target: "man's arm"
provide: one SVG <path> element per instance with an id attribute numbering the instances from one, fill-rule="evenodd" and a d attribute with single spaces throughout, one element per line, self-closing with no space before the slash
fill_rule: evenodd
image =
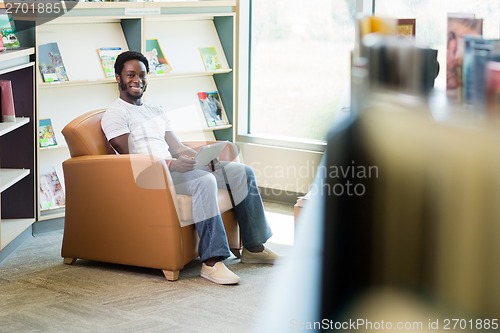
<path id="1" fill-rule="evenodd" d="M 189 147 L 184 145 L 172 131 L 169 131 L 165 132 L 165 140 L 169 146 L 169 150 L 171 154 L 174 158 L 179 158 L 180 156 L 185 155 L 189 157 L 193 157 L 196 155 L 196 151 L 193 149 Z"/>
<path id="2" fill-rule="evenodd" d="M 169 150 L 172 156 L 177 159 L 171 161 L 169 164 L 169 169 L 172 171 L 185 172 L 193 170 L 195 166 L 195 162 L 194 157 L 196 155 L 196 151 L 182 144 L 174 132 L 170 131 L 165 131 L 165 140 L 169 146 Z"/>
<path id="3" fill-rule="evenodd" d="M 182 144 L 178 139 L 173 132 L 165 132 L 165 139 L 168 145 L 169 145 L 169 149 L 173 157 L 177 158 L 176 160 L 172 160 L 169 164 L 169 169 L 172 171 L 184 172 L 189 171 L 194 169 L 195 165 L 194 157 L 196 153 L 196 151 Z M 112 147 L 120 154 L 129 154 L 129 144 L 128 146 L 129 133 L 127 133 L 114 138 L 109 141 Z"/>
<path id="4" fill-rule="evenodd" d="M 114 149 L 120 154 L 129 154 L 129 144 L 128 146 L 129 132 L 125 134 L 121 135 L 110 140 L 109 141 L 109 142 Z"/>

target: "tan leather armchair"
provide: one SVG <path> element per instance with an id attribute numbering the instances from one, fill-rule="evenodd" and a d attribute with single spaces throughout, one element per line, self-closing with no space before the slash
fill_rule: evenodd
<path id="1" fill-rule="evenodd" d="M 191 197 L 182 195 L 176 195 L 166 163 L 147 155 L 121 155 L 115 154 L 102 132 L 100 123 L 104 110 L 95 110 L 82 115 L 70 122 L 62 131 L 68 145 L 71 158 L 63 162 L 66 197 L 65 222 L 61 254 L 66 264 L 73 264 L 78 258 L 82 259 L 153 268 L 162 269 L 167 279 L 173 281 L 178 279 L 180 270 L 188 263 L 198 256 L 197 250 L 198 238 L 191 216 Z M 239 230 L 227 191 L 219 189 L 219 203 L 231 251 L 239 257 L 241 246 Z M 221 153 L 220 160 L 235 160 L 235 147 L 229 143 L 227 148 Z M 187 143 L 193 147 L 199 147 L 202 142 Z"/>

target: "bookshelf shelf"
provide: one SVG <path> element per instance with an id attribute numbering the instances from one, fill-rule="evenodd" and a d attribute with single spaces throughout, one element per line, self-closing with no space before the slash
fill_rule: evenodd
<path id="1" fill-rule="evenodd" d="M 221 130 L 228 129 L 232 128 L 232 125 L 230 124 L 226 125 L 212 127 L 208 127 L 207 126 L 206 131 Z"/>
<path id="2" fill-rule="evenodd" d="M 64 212 L 65 206 L 58 206 L 60 207 L 45 209 L 41 209 L 42 216 L 43 215 L 49 215 L 55 212 L 57 213 L 61 213 L 62 214 Z"/>
<path id="3" fill-rule="evenodd" d="M 40 89 L 58 89 L 66 87 L 88 86 L 91 85 L 114 84 L 116 84 L 115 78 L 105 78 L 107 79 L 102 78 L 104 79 L 86 80 L 73 80 L 64 82 L 40 83 L 39 86 Z"/>
<path id="4" fill-rule="evenodd" d="M 21 117 L 16 117 L 16 122 L 8 122 L 0 123 L 0 136 L 4 135 L 10 132 L 15 130 L 20 127 L 29 123 L 31 119 L 27 118 Z"/>
<path id="5" fill-rule="evenodd" d="M 35 220 L 34 218 L 28 218 L 24 219 L 2 219 L 0 222 L 0 244 L 8 244 L 11 242 L 19 235 L 33 224 Z"/>
<path id="6" fill-rule="evenodd" d="M 0 53 L 0 71 L 5 70 L 9 71 L 13 69 L 13 67 L 20 65 L 26 65 L 29 61 L 29 57 L 35 53 L 35 47 L 20 47 L 22 48 L 11 50 L 5 50 Z"/>
<path id="7" fill-rule="evenodd" d="M 16 59 L 12 59 L 12 63 L 8 66 L 4 68 L 5 67 L 0 67 L 0 75 L 2 74 L 9 73 L 13 71 L 16 71 L 25 68 L 30 67 L 35 64 L 27 62 L 29 63 L 24 62 L 19 58 L 14 58 Z M 29 57 L 26 57 L 26 59 L 29 59 Z"/>
<path id="8" fill-rule="evenodd" d="M 169 7 L 173 8 L 192 7 L 203 7 L 201 8 L 210 7 L 225 7 L 236 6 L 236 0 L 221 1 L 213 0 L 208 1 L 176 1 L 164 2 L 161 7 L 169 8 Z M 144 7 L 154 7 L 156 4 L 149 2 L 143 3 Z"/>
<path id="9" fill-rule="evenodd" d="M 178 79 L 176 78 L 194 78 L 204 76 L 210 76 L 227 73 L 231 73 L 233 69 L 221 69 L 223 70 L 213 71 L 189 72 L 183 73 L 176 73 L 174 72 L 168 73 L 164 75 L 149 75 L 148 77 L 148 81 L 153 80 Z"/>
<path id="10" fill-rule="evenodd" d="M 59 89 L 65 87 L 78 86 L 82 86 L 108 84 L 116 84 L 115 78 L 102 78 L 104 79 L 86 80 L 72 80 L 64 82 L 56 82 L 48 83 L 44 82 L 39 84 L 39 89 Z M 164 75 L 148 75 L 148 81 L 153 80 L 164 80 L 182 78 L 193 78 L 203 76 L 211 76 L 220 74 L 231 73 L 233 69 L 225 69 L 214 71 L 207 71 L 179 73 L 168 73 Z"/>
<path id="11" fill-rule="evenodd" d="M 68 149 L 67 145 L 63 144 L 57 144 L 56 146 L 40 147 L 39 150 L 42 151 L 49 151 L 61 149 Z"/>
<path id="12" fill-rule="evenodd" d="M 59 207 L 57 208 L 40 210 L 40 215 L 37 220 L 40 221 L 46 221 L 51 220 L 57 218 L 64 218 L 65 214 L 65 210 L 64 207 Z"/>
<path id="13" fill-rule="evenodd" d="M 0 61 L 6 61 L 14 59 L 18 59 L 23 57 L 28 56 L 35 54 L 35 48 L 33 47 L 19 47 L 18 49 L 6 50 L 2 51 L 0 54 Z"/>
<path id="14" fill-rule="evenodd" d="M 6 190 L 18 182 L 22 179 L 30 174 L 30 170 L 20 169 L 9 169 L 3 168 L 1 169 L 0 170 L 0 192 L 2 192 Z"/>

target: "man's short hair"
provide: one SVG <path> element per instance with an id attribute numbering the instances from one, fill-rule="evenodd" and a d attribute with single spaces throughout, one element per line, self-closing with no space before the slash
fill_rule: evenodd
<path id="1" fill-rule="evenodd" d="M 120 75 L 124 67 L 125 62 L 129 61 L 130 60 L 138 60 L 142 62 L 145 66 L 146 68 L 146 72 L 149 73 L 149 64 L 147 59 L 142 53 L 135 51 L 125 51 L 118 55 L 115 62 L 114 66 L 115 74 L 116 74 Z"/>

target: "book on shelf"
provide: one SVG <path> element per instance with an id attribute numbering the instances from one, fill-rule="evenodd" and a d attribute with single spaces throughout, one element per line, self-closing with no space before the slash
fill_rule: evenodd
<path id="1" fill-rule="evenodd" d="M 364 16 L 359 16 L 356 22 L 356 26 L 359 42 L 362 42 L 363 37 L 367 35 L 372 33 L 376 33 L 384 35 L 397 35 L 397 25 L 398 20 L 393 18 L 384 17 L 373 15 L 366 15 Z"/>
<path id="2" fill-rule="evenodd" d="M 39 66 L 40 72 L 42 76 L 44 82 L 60 82 L 69 81 L 68 76 L 64 64 L 57 42 L 50 42 L 52 43 L 41 44 L 38 48 Z"/>
<path id="3" fill-rule="evenodd" d="M 14 21 L 12 15 L 8 14 L 5 10 L 0 10 L 0 31 L 2 43 L 4 49 L 15 49 L 20 47 L 20 43 L 18 39 L 17 32 Z"/>
<path id="4" fill-rule="evenodd" d="M 63 189 L 56 171 L 53 166 L 44 166 L 40 168 L 40 207 L 42 210 L 51 209 L 62 207 L 65 205 L 65 195 Z"/>
<path id="5" fill-rule="evenodd" d="M 222 69 L 222 65 L 219 56 L 215 47 L 211 46 L 207 47 L 200 47 L 199 50 L 202 60 L 206 70 L 210 71 L 214 70 L 218 70 Z"/>
<path id="6" fill-rule="evenodd" d="M 39 144 L 40 148 L 44 148 L 48 147 L 57 146 L 58 144 L 55 133 L 53 128 L 51 118 L 46 118 L 48 119 L 40 119 L 39 122 L 38 132 L 39 136 Z"/>
<path id="7" fill-rule="evenodd" d="M 0 96 L 1 118 L 1 122 L 16 122 L 15 113 L 15 108 L 13 96 L 12 83 L 10 80 L 0 80 Z"/>
<path id="8" fill-rule="evenodd" d="M 462 59 L 462 81 L 461 79 L 462 87 L 462 99 L 465 104 L 469 104 L 473 102 L 474 84 L 474 69 L 475 49 L 476 45 L 487 43 L 487 41 L 482 38 L 482 36 L 471 35 L 467 35 L 463 37 L 464 49 Z"/>
<path id="9" fill-rule="evenodd" d="M 486 108 L 489 115 L 498 119 L 500 116 L 500 61 L 489 61 L 485 67 L 485 80 Z"/>
<path id="10" fill-rule="evenodd" d="M 397 19 L 397 27 L 396 33 L 398 36 L 405 37 L 415 37 L 416 33 L 416 19 L 414 18 L 401 18 Z"/>
<path id="11" fill-rule="evenodd" d="M 495 52 L 495 44 L 500 43 L 500 40 L 485 39 L 481 36 L 464 36 L 465 50 L 464 48 L 462 78 L 463 85 L 462 94 L 462 100 L 464 104 L 478 106 L 481 110 L 485 106 L 486 90 L 486 79 L 485 77 L 486 65 L 488 61 L 500 61 L 500 52 Z"/>
<path id="12" fill-rule="evenodd" d="M 145 55 L 148 61 L 149 65 L 150 73 L 156 75 L 163 75 L 171 71 L 172 71 L 172 67 L 164 54 L 160 46 L 158 39 L 150 38 L 146 40 L 146 50 Z"/>
<path id="13" fill-rule="evenodd" d="M 228 123 L 227 118 L 226 120 L 220 97 L 217 91 L 212 91 L 208 92 L 197 92 L 199 102 L 204 116 L 208 127 L 213 127 L 227 125 Z"/>
<path id="14" fill-rule="evenodd" d="M 122 51 L 122 47 L 102 47 L 97 50 L 103 70 L 106 78 L 111 78 L 115 76 L 114 67 L 115 62 L 117 57 Z"/>
<path id="15" fill-rule="evenodd" d="M 457 99 L 462 99 L 463 75 L 464 40 L 464 35 L 472 35 L 481 36 L 483 29 L 483 19 L 476 18 L 474 14 L 449 13 L 447 19 L 447 47 L 446 54 L 447 58 L 446 65 L 446 88 L 448 93 L 456 96 Z"/>

